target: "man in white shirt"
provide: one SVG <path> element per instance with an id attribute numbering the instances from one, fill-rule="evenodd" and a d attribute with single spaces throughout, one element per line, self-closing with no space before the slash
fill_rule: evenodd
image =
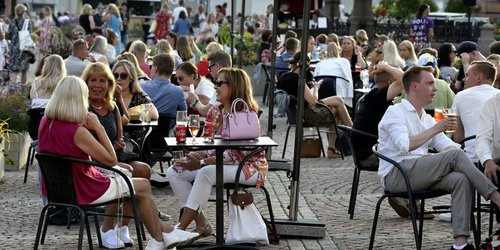
<path id="1" fill-rule="evenodd" d="M 475 249 L 467 242 L 470 235 L 469 227 L 474 187 L 484 198 L 492 200 L 496 205 L 500 204 L 500 194 L 494 184 L 479 171 L 458 145 L 449 139 L 443 132 L 456 129 L 457 123 L 456 118 L 448 117 L 437 123 L 430 115 L 426 114 L 423 108 L 426 104 L 431 103 L 436 91 L 432 67 L 413 66 L 403 74 L 403 84 L 408 99 L 388 108 L 379 125 L 379 152 L 399 163 L 409 177 L 413 190 L 444 190 L 451 193 L 452 201 L 452 220 L 454 243 L 451 249 Z M 385 161 L 381 160 L 378 173 L 385 189 L 391 192 L 401 192 L 406 191 L 405 182 L 397 168 Z M 428 153 L 429 147 L 441 152 L 433 155 Z"/>
<path id="2" fill-rule="evenodd" d="M 484 103 L 493 96 L 498 93 L 500 93 L 500 90 L 493 87 L 492 84 L 495 79 L 495 69 L 494 65 L 486 61 L 474 61 L 467 71 L 464 80 L 464 90 L 458 93 L 455 98 L 452 107 L 456 109 L 458 117 L 457 118 L 458 125 L 456 130 L 453 135 L 453 139 L 455 142 L 459 142 L 466 137 L 471 136 L 476 134 L 476 126 L 483 123 L 478 123 L 481 109 Z M 475 140 L 470 140 L 465 143 L 465 149 L 466 155 L 474 161 L 477 161 L 475 142 Z"/>
<path id="3" fill-rule="evenodd" d="M 174 24 L 175 22 L 179 17 L 181 11 L 183 11 L 187 14 L 189 13 L 185 7 L 184 6 L 184 0 L 179 0 L 179 7 L 178 5 L 175 9 L 174 7 L 173 14 L 174 20 Z"/>
<path id="4" fill-rule="evenodd" d="M 94 58 L 89 56 L 89 47 L 86 41 L 79 39 L 73 42 L 72 54 L 64 60 L 66 68 L 67 74 L 68 76 L 72 76 L 70 75 L 81 77 L 81 76 L 87 65 L 89 65 L 92 61 L 96 62 Z"/>

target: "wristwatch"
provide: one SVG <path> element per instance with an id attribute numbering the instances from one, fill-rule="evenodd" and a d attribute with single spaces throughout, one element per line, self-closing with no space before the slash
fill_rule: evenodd
<path id="1" fill-rule="evenodd" d="M 200 168 L 207 166 L 206 165 L 204 161 L 205 160 L 200 160 Z"/>

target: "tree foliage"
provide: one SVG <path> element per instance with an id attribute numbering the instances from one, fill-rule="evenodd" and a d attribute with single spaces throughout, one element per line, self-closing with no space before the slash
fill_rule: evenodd
<path id="1" fill-rule="evenodd" d="M 413 19 L 419 7 L 422 3 L 426 3 L 430 6 L 431 12 L 437 11 L 437 6 L 434 0 L 382 0 L 379 5 L 373 11 L 375 15 L 387 16 L 401 20 L 401 19 L 405 20 L 409 20 Z"/>
<path id="2" fill-rule="evenodd" d="M 465 13 L 468 11 L 468 7 L 463 5 L 463 0 L 449 0 L 444 11 L 449 12 Z"/>

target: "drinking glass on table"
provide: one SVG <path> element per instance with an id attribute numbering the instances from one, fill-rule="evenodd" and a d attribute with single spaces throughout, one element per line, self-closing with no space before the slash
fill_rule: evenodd
<path id="1" fill-rule="evenodd" d="M 455 118 L 455 120 L 457 116 L 456 112 L 456 109 L 454 108 L 446 108 L 444 109 L 443 110 L 443 118 Z M 455 132 L 455 128 L 451 129 L 449 129 L 444 132 Z"/>
<path id="2" fill-rule="evenodd" d="M 189 115 L 188 125 L 188 129 L 189 129 L 193 139 L 193 144 L 195 144 L 196 143 L 195 138 L 200 128 L 200 116 L 198 115 Z"/>

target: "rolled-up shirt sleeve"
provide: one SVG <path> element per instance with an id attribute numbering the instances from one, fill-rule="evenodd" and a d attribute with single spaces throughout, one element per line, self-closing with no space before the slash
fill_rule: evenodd
<path id="1" fill-rule="evenodd" d="M 485 103 L 481 109 L 478 123 L 476 127 L 476 153 L 479 159 L 482 164 L 486 161 L 492 159 L 491 145 L 493 140 L 494 123 L 495 115 L 493 108 L 495 104 L 494 99 L 496 98 L 492 98 Z"/>

